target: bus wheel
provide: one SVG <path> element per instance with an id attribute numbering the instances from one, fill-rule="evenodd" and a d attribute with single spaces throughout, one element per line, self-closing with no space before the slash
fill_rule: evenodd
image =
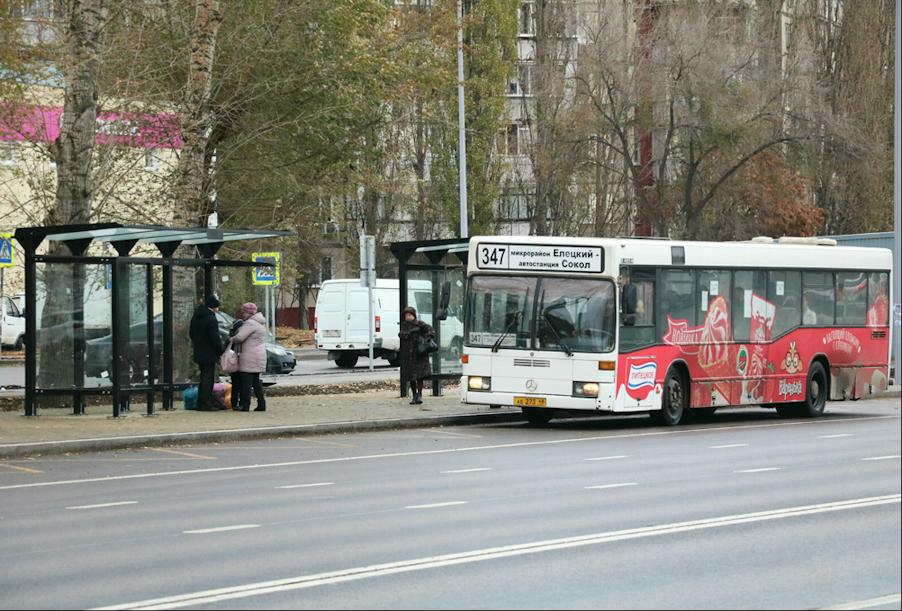
<path id="1" fill-rule="evenodd" d="M 670 369 L 665 379 L 664 386 L 664 391 L 662 399 L 662 409 L 653 413 L 658 422 L 667 426 L 675 426 L 679 424 L 685 414 L 688 397 L 687 386 L 680 372 L 675 369 Z"/>
<path id="2" fill-rule="evenodd" d="M 335 362 L 338 367 L 350 369 L 354 368 L 358 360 L 358 355 L 351 353 L 343 353 L 335 359 Z"/>
<path id="3" fill-rule="evenodd" d="M 825 408 L 828 391 L 827 375 L 824 366 L 818 360 L 812 363 L 808 373 L 806 387 L 806 400 L 800 405 L 802 415 L 813 418 L 822 416 Z"/>
<path id="4" fill-rule="evenodd" d="M 541 408 L 527 407 L 522 407 L 522 411 L 529 424 L 535 426 L 546 426 L 554 416 L 554 412 L 551 410 Z"/>

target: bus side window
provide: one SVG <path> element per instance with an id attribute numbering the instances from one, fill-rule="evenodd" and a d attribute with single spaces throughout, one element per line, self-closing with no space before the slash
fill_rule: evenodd
<path id="1" fill-rule="evenodd" d="M 620 350 L 628 350 L 655 344 L 654 314 L 655 310 L 655 275 L 653 271 L 637 270 L 632 270 L 630 283 L 623 286 L 621 293 L 621 303 Z"/>
<path id="2" fill-rule="evenodd" d="M 835 309 L 835 286 L 832 272 L 814 272 L 806 271 L 802 276 L 803 283 L 802 304 L 802 319 L 804 325 L 834 325 Z"/>
<path id="3" fill-rule="evenodd" d="M 802 316 L 801 305 L 801 273 L 797 271 L 769 271 L 768 276 L 767 300 L 775 306 L 775 317 L 771 337 L 776 338 L 800 325 Z"/>
<path id="4" fill-rule="evenodd" d="M 677 269 L 670 269 L 661 271 L 658 325 L 658 340 L 663 341 L 670 331 L 669 321 L 676 323 L 685 323 L 689 326 L 694 326 L 696 322 L 696 311 L 694 291 L 695 272 L 691 270 Z"/>
<path id="5" fill-rule="evenodd" d="M 756 297 L 759 301 L 758 308 L 763 307 L 766 297 L 766 273 L 762 271 L 738 270 L 733 272 L 733 296 L 731 304 L 732 311 L 731 318 L 733 333 L 733 339 L 737 341 L 750 341 L 751 320 L 755 312 Z"/>

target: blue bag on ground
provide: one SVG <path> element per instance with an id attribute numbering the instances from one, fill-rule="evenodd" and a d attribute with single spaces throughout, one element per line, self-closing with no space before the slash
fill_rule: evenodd
<path id="1" fill-rule="evenodd" d="M 184 410 L 197 410 L 198 389 L 196 386 L 185 389 L 183 392 Z"/>

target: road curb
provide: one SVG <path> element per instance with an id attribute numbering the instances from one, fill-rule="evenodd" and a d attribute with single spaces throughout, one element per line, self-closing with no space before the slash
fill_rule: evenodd
<path id="1" fill-rule="evenodd" d="M 19 444 L 0 444 L 0 459 L 21 458 L 45 455 L 114 450 L 143 447 L 153 447 L 199 443 L 222 442 L 267 438 L 310 436 L 350 432 L 373 431 L 441 426 L 457 426 L 470 424 L 515 422 L 524 421 L 521 411 L 508 410 L 490 413 L 470 414 L 456 414 L 440 416 L 424 416 L 363 421 L 352 421 L 298 425 L 289 425 L 205 431 L 194 431 L 145 435 L 63 440 L 48 442 L 31 442 Z"/>

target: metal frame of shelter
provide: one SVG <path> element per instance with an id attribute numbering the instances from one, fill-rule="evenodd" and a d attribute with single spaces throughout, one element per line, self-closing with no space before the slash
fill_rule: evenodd
<path id="1" fill-rule="evenodd" d="M 173 268 L 179 266 L 204 268 L 204 294 L 211 294 L 214 288 L 213 267 L 258 267 L 265 265 L 257 262 L 215 259 L 216 254 L 225 242 L 283 237 L 296 234 L 288 231 L 198 228 L 173 228 L 161 226 L 126 226 L 115 223 L 18 228 L 14 237 L 25 252 L 25 312 L 26 324 L 25 347 L 25 416 L 37 416 L 37 398 L 49 396 L 73 396 L 73 414 L 85 414 L 85 396 L 112 395 L 113 417 L 119 417 L 123 408 L 127 408 L 130 394 L 147 394 L 147 415 L 153 415 L 155 394 L 161 392 L 163 410 L 172 409 L 174 393 L 193 384 L 173 382 Z M 41 388 L 37 386 L 37 263 L 72 264 L 71 285 L 73 304 L 83 300 L 85 280 L 84 264 L 111 265 L 111 349 L 112 355 L 111 387 L 87 387 L 84 382 L 86 341 L 83 311 L 75 308 L 72 314 L 72 341 L 73 377 L 72 386 L 57 388 Z M 147 308 L 146 326 L 148 353 L 148 369 L 147 384 L 130 386 L 127 379 L 128 367 L 126 355 L 130 334 L 128 310 L 130 271 L 136 265 L 146 268 L 146 302 L 152 305 L 154 296 L 153 267 L 162 269 L 162 363 L 159 377 L 155 379 L 154 319 L 152 306 Z M 71 254 L 39 255 L 37 250 L 45 240 L 64 243 Z M 110 244 L 116 250 L 117 256 L 87 256 L 87 249 L 93 242 Z M 139 243 L 155 245 L 161 257 L 131 256 L 132 249 Z M 179 246 L 195 246 L 200 256 L 195 258 L 175 258 L 174 254 Z"/>
<path id="2" fill-rule="evenodd" d="M 465 278 L 469 251 L 469 239 L 451 239 L 401 242 L 392 243 L 389 248 L 399 263 L 399 297 L 402 322 L 404 309 L 408 304 L 408 273 L 420 271 L 431 272 L 432 284 L 433 321 L 437 323 L 438 305 L 440 301 L 440 294 L 444 279 L 443 275 L 450 269 L 463 269 Z M 456 380 L 460 378 L 460 373 L 443 372 L 440 352 L 434 352 L 432 356 L 432 384 L 433 396 L 441 396 L 441 381 L 446 380 Z M 417 255 L 423 255 L 429 263 L 410 262 Z M 434 324 L 437 335 L 437 340 L 441 346 L 440 324 Z M 454 255 L 456 261 L 453 266 L 445 259 L 449 255 Z M 407 396 L 407 388 L 402 384 L 401 397 Z"/>

